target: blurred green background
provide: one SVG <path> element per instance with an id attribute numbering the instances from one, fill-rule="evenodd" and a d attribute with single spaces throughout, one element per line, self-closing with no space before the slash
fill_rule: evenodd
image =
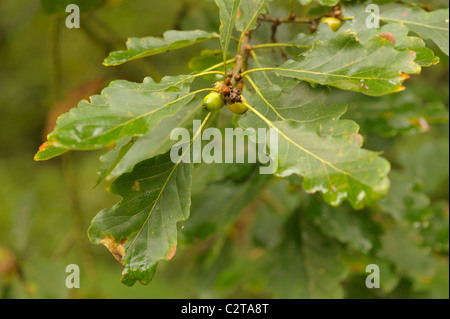
<path id="1" fill-rule="evenodd" d="M 40 0 L 0 0 L 0 256 L 0 298 L 168 298 L 263 297 L 273 296 L 251 281 L 251 271 L 243 256 L 254 256 L 259 250 L 233 251 L 236 260 L 219 272 L 220 267 L 209 269 L 196 266 L 199 257 L 209 249 L 210 241 L 191 247 L 181 247 L 172 263 L 161 263 L 154 280 L 149 286 L 125 287 L 119 280 L 122 267 L 104 247 L 90 245 L 86 234 L 91 220 L 102 209 L 114 205 L 119 198 L 105 191 L 106 184 L 92 191 L 103 152 L 75 153 L 43 163 L 35 163 L 32 158 L 59 115 L 76 105 L 78 101 L 98 92 L 112 80 L 121 78 L 139 82 L 147 75 L 157 79 L 164 75 L 186 74 L 190 72 L 187 63 L 203 49 L 219 49 L 219 43 L 211 42 L 115 67 L 104 67 L 101 63 L 110 51 L 124 48 L 126 37 L 158 36 L 170 29 L 217 31 L 219 26 L 217 9 L 212 1 L 177 0 L 103 1 L 100 7 L 83 13 L 81 20 L 82 29 L 67 29 L 64 24 L 66 15 L 48 13 Z M 441 63 L 424 71 L 407 82 L 408 91 L 381 100 L 373 99 L 350 93 L 336 92 L 335 100 L 351 102 L 348 117 L 358 122 L 367 140 L 366 147 L 375 150 L 383 150 L 395 166 L 408 167 L 410 175 L 420 179 L 424 189 L 431 202 L 425 201 L 424 207 L 435 207 L 441 213 L 439 222 L 442 229 L 433 229 L 428 236 L 438 236 L 433 242 L 442 245 L 438 250 L 445 265 L 438 280 L 444 280 L 427 297 L 448 297 L 448 57 L 441 55 Z M 380 103 L 381 110 L 387 104 L 397 108 L 407 122 L 412 117 L 410 103 L 431 106 L 432 129 L 420 134 L 420 125 L 403 127 L 402 123 L 374 123 L 366 114 L 372 112 L 374 103 Z M 81 269 L 81 289 L 68 290 L 65 286 L 65 266 L 76 263 Z M 346 282 L 347 297 L 378 297 L 352 288 L 353 280 L 364 273 L 356 266 L 355 275 Z M 412 297 L 408 279 L 402 280 L 390 297 Z M 435 8 L 448 5 L 446 1 L 434 1 L 431 5 Z M 290 34 L 286 32 L 279 36 L 289 38 Z M 398 130 L 390 131 L 393 126 Z"/>

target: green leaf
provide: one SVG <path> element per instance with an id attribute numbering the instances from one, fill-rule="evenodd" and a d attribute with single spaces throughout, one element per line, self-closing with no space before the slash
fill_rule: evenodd
<path id="1" fill-rule="evenodd" d="M 368 13 L 365 10 L 364 6 L 355 6 L 346 11 L 346 16 L 353 16 L 353 19 L 346 21 L 339 31 L 344 32 L 347 30 L 356 32 L 361 42 L 364 43 L 368 41 L 372 38 L 378 35 L 389 41 L 393 42 L 395 48 L 399 50 L 407 50 L 416 52 L 416 57 L 415 62 L 424 67 L 430 66 L 438 63 L 440 59 L 436 56 L 435 56 L 433 51 L 427 48 L 423 39 L 416 37 L 409 36 L 409 29 L 401 23 L 392 22 L 383 26 L 379 29 L 371 28 L 367 28 L 366 23 Z M 322 37 L 325 32 L 322 32 Z"/>
<path id="2" fill-rule="evenodd" d="M 275 294 L 274 298 L 327 299 L 343 298 L 343 290 L 340 284 L 347 274 L 347 270 L 340 259 L 340 247 L 332 240 L 323 236 L 320 232 L 308 219 L 297 216 L 302 213 L 295 213 L 291 219 L 287 222 L 283 230 L 284 240 L 272 253 L 273 259 L 277 262 L 274 265 L 270 278 L 269 287 Z"/>
<path id="3" fill-rule="evenodd" d="M 319 84 L 333 86 L 345 90 L 360 92 L 367 95 L 378 96 L 401 91 L 405 89 L 402 84 L 409 77 L 408 74 L 419 74 L 422 68 L 414 62 L 415 56 L 408 51 L 398 51 L 394 49 L 393 44 L 381 37 L 376 37 L 364 44 L 360 42 L 354 33 L 342 33 L 329 40 L 316 42 L 312 49 L 301 55 L 298 61 L 289 60 L 279 68 L 273 70 L 279 75 Z"/>
<path id="4" fill-rule="evenodd" d="M 370 212 L 368 210 L 354 211 L 348 205 L 337 208 L 332 208 L 322 203 L 317 202 L 313 205 L 309 206 L 308 209 L 314 217 L 313 220 L 316 226 L 327 236 L 336 238 L 340 242 L 346 244 L 351 249 L 355 251 L 359 251 L 366 254 L 378 247 L 379 243 L 378 237 L 380 232 L 379 226 L 372 221 Z"/>
<path id="5" fill-rule="evenodd" d="M 134 83 L 126 81 L 114 81 L 99 95 L 92 96 L 90 102 L 84 101 L 80 102 L 79 107 L 74 109 L 58 118 L 56 129 L 47 136 L 54 147 L 78 150 L 89 150 L 102 148 L 111 145 L 125 137 L 141 136 L 146 134 L 159 125 L 162 119 L 172 116 L 182 107 L 189 103 L 193 98 L 195 94 L 189 93 L 189 84 L 195 76 L 164 77 L 159 84 L 147 77 L 143 83 Z"/>
<path id="6" fill-rule="evenodd" d="M 216 5 L 219 7 L 220 19 L 221 23 L 220 30 L 220 40 L 222 48 L 223 54 L 223 60 L 224 64 L 227 60 L 229 46 L 232 34 L 235 26 L 235 22 L 237 18 L 239 8 L 241 4 L 241 0 L 215 0 Z"/>
<path id="7" fill-rule="evenodd" d="M 281 87 L 285 90 L 290 91 L 298 85 L 300 81 L 296 79 L 283 77 L 278 76 L 272 72 L 268 71 L 258 72 L 253 74 L 252 77 L 257 85 L 260 87 L 265 87 L 273 85 L 277 85 Z M 248 62 L 250 69 L 261 68 L 267 68 L 277 65 L 276 61 L 265 56 L 261 56 L 256 59 L 250 59 Z"/>
<path id="8" fill-rule="evenodd" d="M 424 39 L 430 39 L 447 55 L 449 55 L 449 9 L 442 9 L 431 12 L 428 12 L 420 8 L 416 8 L 394 7 L 395 8 L 382 7 L 380 19 L 385 22 L 390 23 L 399 23 L 405 25 L 409 30 L 414 32 Z"/>
<path id="9" fill-rule="evenodd" d="M 428 207 L 430 203 L 430 199 L 424 194 L 417 190 L 421 183 L 418 179 L 405 173 L 404 173 L 395 170 L 391 172 L 390 177 L 392 186 L 390 191 L 386 198 L 378 201 L 377 205 L 384 211 L 390 214 L 395 219 L 398 221 L 404 220 L 414 215 L 418 212 Z"/>
<path id="10" fill-rule="evenodd" d="M 89 230 L 89 236 L 92 243 L 105 245 L 110 251 L 125 267 L 121 281 L 127 285 L 131 286 L 137 281 L 147 285 L 152 279 L 159 261 L 172 259 L 176 251 L 177 239 L 177 223 L 186 220 L 190 213 L 190 190 L 193 164 L 181 163 L 172 163 L 169 153 L 145 161 L 137 165 L 131 173 L 124 174 L 111 185 L 110 192 L 123 196 L 122 201 L 110 209 L 103 210 L 95 217 Z"/>
<path id="11" fill-rule="evenodd" d="M 244 32 L 255 29 L 257 26 L 258 17 L 262 14 L 268 13 L 268 4 L 273 0 L 242 0 L 240 7 L 240 16 L 238 13 L 238 18 L 236 22 L 236 27 L 238 31 Z"/>
<path id="12" fill-rule="evenodd" d="M 333 206 L 339 206 L 345 198 L 352 204 L 354 208 L 359 209 L 386 195 L 389 187 L 389 182 L 387 177 L 390 167 L 389 162 L 379 157 L 377 153 L 361 149 L 362 143 L 362 137 L 356 133 L 348 132 L 333 136 L 321 136 L 312 128 L 294 121 L 279 121 L 273 123 L 282 136 L 279 143 L 279 154 L 287 154 L 279 159 L 279 167 L 277 172 L 278 176 L 288 176 L 294 173 L 304 177 L 303 187 L 307 192 L 314 193 L 320 191 L 327 202 Z M 322 125 L 327 125 L 331 129 L 341 130 L 338 124 L 334 125 L 326 122 Z"/>
<path id="13" fill-rule="evenodd" d="M 182 108 L 174 115 L 163 119 L 157 127 L 151 133 L 139 138 L 136 143 L 132 145 L 130 150 L 125 154 L 118 165 L 115 165 L 112 171 L 107 176 L 108 180 L 116 178 L 126 172 L 130 172 L 135 165 L 145 160 L 168 152 L 177 141 L 170 140 L 170 133 L 175 128 L 182 128 L 180 127 L 191 129 L 194 119 L 199 119 L 203 120 L 207 112 L 202 110 L 201 100 L 195 99 L 190 103 Z M 117 151 L 112 150 L 110 153 L 116 153 L 116 155 L 106 153 L 106 158 L 118 156 Z"/>
<path id="14" fill-rule="evenodd" d="M 111 52 L 108 58 L 105 58 L 104 65 L 109 66 L 122 64 L 128 61 L 155 55 L 182 48 L 213 39 L 218 38 L 218 33 L 210 33 L 202 30 L 184 31 L 177 31 L 171 30 L 164 33 L 163 38 L 152 37 L 138 38 L 129 38 L 127 42 L 127 51 L 119 51 Z"/>
<path id="15" fill-rule="evenodd" d="M 327 24 L 320 24 L 316 32 L 310 35 L 299 33 L 290 43 L 300 45 L 312 45 L 318 41 L 329 40 L 336 37 L 341 34 L 356 33 L 359 41 L 364 45 L 376 36 L 380 37 L 385 41 L 391 42 L 396 50 L 401 51 L 414 51 L 416 55 L 415 62 L 424 68 L 438 63 L 440 59 L 436 56 L 432 50 L 426 47 L 425 43 L 421 38 L 408 36 L 409 29 L 402 25 L 397 23 L 387 24 L 378 29 L 372 28 L 367 28 L 366 23 L 366 15 L 364 6 L 349 7 L 346 11 L 346 16 L 352 16 L 353 20 L 346 20 L 338 32 L 334 32 L 329 28 Z"/>
<path id="16" fill-rule="evenodd" d="M 96 183 L 95 187 L 97 187 L 112 171 L 120 162 L 136 142 L 138 138 L 130 138 L 132 139 L 122 141 L 122 142 L 117 144 L 114 149 L 109 152 L 100 158 L 105 163 L 100 169 L 98 173 L 99 177 Z"/>
<path id="17" fill-rule="evenodd" d="M 252 201 L 258 194 L 269 178 L 267 175 L 260 175 L 255 169 L 250 176 L 245 180 L 240 182 L 236 182 L 230 179 L 217 183 L 212 183 L 203 191 L 192 196 L 192 214 L 189 220 L 185 223 L 180 231 L 180 236 L 185 241 L 190 243 L 205 239 L 217 233 L 224 232 L 228 230 L 242 212 Z"/>
<path id="18" fill-rule="evenodd" d="M 67 152 L 68 150 L 69 149 L 54 146 L 49 142 L 48 141 L 46 142 L 40 146 L 38 153 L 35 155 L 34 160 L 37 161 L 43 161 L 48 160 L 52 158 L 57 157 Z"/>
<path id="19" fill-rule="evenodd" d="M 287 92 L 276 86 L 262 90 L 264 99 L 257 94 L 251 102 L 259 114 L 251 114 L 238 123 L 243 127 L 270 127 L 278 129 L 279 138 L 278 143 L 278 166 L 277 175 L 284 177 L 296 174 L 304 178 L 303 187 L 309 193 L 322 192 L 326 202 L 334 206 L 339 206 L 345 198 L 356 208 L 360 208 L 386 195 L 389 187 L 387 176 L 390 169 L 390 164 L 376 153 L 361 149 L 363 138 L 358 133 L 359 128 L 354 122 L 346 120 L 338 120 L 346 110 L 346 105 L 326 105 L 327 90 L 321 87 L 317 90 L 311 89 L 307 83 L 303 83 L 291 92 Z"/>
<path id="20" fill-rule="evenodd" d="M 390 261 L 395 265 L 399 274 L 412 279 L 414 284 L 414 290 L 418 292 L 424 292 L 432 295 L 431 298 L 448 298 L 448 264 L 447 262 L 432 255 L 430 250 L 417 244 L 422 240 L 420 235 L 416 229 L 412 229 L 407 223 L 398 223 L 395 227 L 388 231 L 382 238 L 382 249 L 379 253 L 380 257 Z"/>
<path id="21" fill-rule="evenodd" d="M 330 119 L 338 117 L 345 111 L 346 107 L 342 104 L 340 108 L 330 108 L 326 103 L 331 91 L 325 87 L 321 87 L 312 88 L 311 85 L 305 82 L 299 83 L 297 81 L 295 85 L 284 86 L 274 85 L 268 86 L 261 90 L 261 95 L 256 94 L 252 100 L 252 104 L 257 107 L 260 112 L 271 121 L 283 120 L 287 119 L 301 122 L 302 123 L 313 123 L 319 121 L 325 117 Z M 252 123 L 257 120 L 260 123 L 261 127 L 265 125 L 265 121 L 251 113 L 247 118 L 243 118 L 240 122 L 245 125 L 251 119 Z"/>
<path id="22" fill-rule="evenodd" d="M 430 100 L 421 90 L 434 93 L 434 88 L 422 83 L 418 85 L 409 86 L 407 91 L 396 94 L 384 96 L 380 98 L 375 98 L 361 95 L 352 99 L 350 104 L 349 111 L 346 116 L 358 122 L 361 126 L 361 130 L 366 133 L 373 132 L 383 137 L 392 138 L 402 134 L 412 134 L 425 133 L 433 129 L 434 125 L 448 123 L 449 117 L 448 109 L 443 101 L 439 99 L 434 100 Z"/>
<path id="23" fill-rule="evenodd" d="M 395 150 L 397 161 L 409 174 L 418 177 L 423 183 L 423 192 L 431 196 L 435 196 L 437 194 L 448 195 L 449 175 L 449 164 L 450 159 L 449 148 L 449 141 L 448 137 L 435 134 L 425 134 L 417 136 L 406 136 L 396 141 L 396 146 Z"/>
<path id="24" fill-rule="evenodd" d="M 449 205 L 448 201 L 442 200 L 432 204 L 427 210 L 426 214 L 422 215 L 420 220 L 419 220 L 412 226 L 419 227 L 424 240 L 424 245 L 428 245 L 433 248 L 434 251 L 441 252 L 448 254 L 449 252 Z"/>
<path id="25" fill-rule="evenodd" d="M 252 237 L 255 245 L 263 247 L 267 249 L 274 249 L 280 244 L 284 237 L 281 230 L 294 209 L 298 207 L 301 199 L 297 192 L 298 188 L 290 183 L 290 181 L 286 179 L 273 179 L 261 193 L 260 196 L 261 201 L 258 204 L 258 208 L 252 229 Z"/>
<path id="26" fill-rule="evenodd" d="M 188 222 L 184 224 L 180 231 L 185 241 L 192 242 L 205 239 L 217 233 L 224 235 L 245 208 L 250 205 L 254 198 L 259 194 L 261 190 L 272 176 L 259 174 L 259 169 L 258 165 L 250 163 L 232 164 L 222 163 L 218 164 L 217 163 L 198 165 L 194 171 L 194 176 L 192 202 L 192 215 Z M 239 140 L 245 143 L 245 138 L 241 136 L 234 137 L 226 135 L 222 147 L 225 154 L 225 147 L 231 143 L 235 143 L 234 139 Z M 247 150 L 236 150 L 236 153 L 243 151 L 243 156 L 247 158 Z"/>

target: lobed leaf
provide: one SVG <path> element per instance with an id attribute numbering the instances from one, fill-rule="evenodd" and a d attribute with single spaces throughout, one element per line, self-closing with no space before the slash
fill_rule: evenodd
<path id="1" fill-rule="evenodd" d="M 348 200 L 354 208 L 360 208 L 386 195 L 389 185 L 387 175 L 390 169 L 390 164 L 375 153 L 361 148 L 363 139 L 358 133 L 359 128 L 354 122 L 346 120 L 338 120 L 346 111 L 346 105 L 324 105 L 327 94 L 324 89 L 320 88 L 316 91 L 309 87 L 307 83 L 302 83 L 291 92 L 287 92 L 276 86 L 261 91 L 269 94 L 258 94 L 253 98 L 252 103 L 259 114 L 251 114 L 238 123 L 243 127 L 270 127 L 278 129 L 278 157 L 274 160 L 278 161 L 277 175 L 284 177 L 296 174 L 304 178 L 303 186 L 306 191 L 313 193 L 320 191 L 323 195 L 327 203 L 336 206 L 340 205 L 344 199 Z"/>
<path id="2" fill-rule="evenodd" d="M 68 150 L 69 149 L 54 146 L 49 142 L 47 141 L 41 145 L 37 154 L 35 155 L 34 160 L 37 161 L 43 161 L 48 160 L 52 158 L 57 157 L 67 152 Z"/>
<path id="3" fill-rule="evenodd" d="M 449 9 L 442 9 L 430 12 L 425 11 L 421 8 L 389 7 L 382 7 L 380 19 L 385 22 L 390 23 L 399 23 L 407 27 L 409 30 L 414 32 L 424 39 L 430 39 L 447 55 L 449 55 Z"/>
<path id="4" fill-rule="evenodd" d="M 146 78 L 143 83 L 134 83 L 126 81 L 114 81 L 99 95 L 92 96 L 90 102 L 82 101 L 78 107 L 63 115 L 57 121 L 57 126 L 48 136 L 49 142 L 55 147 L 76 150 L 89 150 L 102 148 L 110 145 L 126 137 L 141 136 L 146 134 L 157 126 L 165 118 L 172 116 L 182 107 L 189 103 L 193 98 L 195 94 L 189 94 L 189 84 L 195 77 L 182 75 L 175 77 L 164 77 L 159 84 L 155 82 L 150 78 Z"/>
<path id="5" fill-rule="evenodd" d="M 333 241 L 326 237 L 306 218 L 297 215 L 301 213 L 295 213 L 287 222 L 283 229 L 284 240 L 274 251 L 272 257 L 276 262 L 272 269 L 269 284 L 269 289 L 275 293 L 275 298 L 328 299 L 342 298 L 344 293 L 340 281 L 346 277 L 347 271 L 343 263 L 339 258 L 340 252 L 340 247 Z"/>
<path id="6" fill-rule="evenodd" d="M 378 256 L 393 263 L 395 266 L 399 275 L 404 277 L 409 278 L 413 281 L 413 291 L 418 292 L 426 292 L 433 295 L 427 298 L 448 298 L 449 292 L 449 278 L 448 265 L 445 259 L 437 257 L 436 255 L 430 254 L 430 249 L 419 244 L 423 239 L 420 233 L 405 222 L 399 222 L 386 232 L 382 238 L 382 247 L 378 254 Z"/>
<path id="7" fill-rule="evenodd" d="M 334 136 L 322 136 L 307 126 L 294 121 L 279 121 L 273 123 L 274 127 L 278 128 L 282 137 L 279 144 L 279 166 L 277 174 L 281 176 L 288 176 L 294 173 L 304 177 L 303 188 L 310 193 L 322 192 L 325 200 L 333 206 L 338 206 L 346 198 L 356 210 L 386 195 L 389 188 L 389 182 L 387 177 L 390 167 L 389 162 L 379 157 L 377 153 L 361 149 L 362 138 L 358 133 L 347 132 Z M 335 129 L 340 130 L 339 123 L 335 126 L 330 124 L 329 129 Z"/>
<path id="8" fill-rule="evenodd" d="M 110 209 L 103 210 L 95 217 L 89 230 L 89 236 L 91 241 L 96 244 L 103 244 L 125 267 L 121 281 L 127 285 L 131 286 L 137 281 L 147 285 L 152 279 L 159 261 L 172 259 L 176 252 L 177 238 L 177 223 L 186 220 L 190 213 L 190 190 L 193 165 L 180 162 L 174 164 L 170 158 L 170 152 L 145 161 L 135 166 L 132 172 L 123 175 L 113 182 L 110 189 L 112 193 L 123 196 L 122 201 Z"/>
<path id="9" fill-rule="evenodd" d="M 312 49 L 301 55 L 297 61 L 289 60 L 279 68 L 274 70 L 279 76 L 284 76 L 319 84 L 333 86 L 341 89 L 359 92 L 373 96 L 378 96 L 398 92 L 405 89 L 402 83 L 410 76 L 407 74 L 419 74 L 422 68 L 414 62 L 416 55 L 413 51 L 397 51 L 390 42 L 381 37 L 375 37 L 363 45 L 359 40 L 354 32 L 344 32 L 329 40 L 316 42 Z"/>
<path id="10" fill-rule="evenodd" d="M 164 33 L 163 38 L 152 37 L 136 38 L 129 38 L 126 45 L 128 50 L 111 52 L 109 56 L 104 60 L 104 65 L 109 66 L 122 64 L 128 61 L 155 55 L 182 48 L 219 37 L 218 33 L 212 33 L 200 30 L 186 31 L 179 31 L 171 30 Z"/>
<path id="11" fill-rule="evenodd" d="M 377 202 L 377 206 L 383 211 L 390 214 L 393 218 L 399 222 L 410 218 L 422 210 L 426 209 L 430 204 L 430 199 L 423 193 L 418 190 L 421 183 L 418 178 L 397 170 L 393 170 L 390 175 L 391 183 L 391 190 L 387 196 L 381 200 Z"/>
<path id="12" fill-rule="evenodd" d="M 333 32 L 326 23 L 319 25 L 318 29 L 314 34 L 308 35 L 301 33 L 297 35 L 291 43 L 299 45 L 312 45 L 318 41 L 330 40 L 343 33 L 355 33 L 361 44 L 366 45 L 369 41 L 375 37 L 381 37 L 384 41 L 388 41 L 393 44 L 394 48 L 398 51 L 414 51 L 416 54 L 415 62 L 423 67 L 427 67 L 436 64 L 440 61 L 439 57 L 435 56 L 434 52 L 430 49 L 426 47 L 425 43 L 421 38 L 409 36 L 409 30 L 403 25 L 396 23 L 385 24 L 380 29 L 371 28 L 367 28 L 365 20 L 364 7 L 358 6 L 348 10 L 347 14 L 352 16 L 354 19 L 345 21 L 338 32 Z"/>
<path id="13" fill-rule="evenodd" d="M 231 38 L 235 25 L 238 13 L 239 8 L 241 4 L 241 0 L 214 0 L 219 9 L 221 25 L 220 28 L 220 40 L 222 48 L 223 54 L 223 62 L 226 63 L 228 54 L 228 50 Z"/>
<path id="14" fill-rule="evenodd" d="M 112 150 L 100 158 L 104 163 L 98 172 L 99 177 L 98 178 L 95 187 L 97 187 L 113 170 L 121 161 L 124 157 L 137 141 L 137 138 L 133 138 L 129 139 L 125 139 L 117 144 Z"/>
<path id="15" fill-rule="evenodd" d="M 236 26 L 237 30 L 243 32 L 257 28 L 258 17 L 264 13 L 268 13 L 268 4 L 273 0 L 241 0 L 241 3 L 237 21 L 236 22 Z"/>
<path id="16" fill-rule="evenodd" d="M 413 134 L 429 132 L 436 125 L 449 123 L 449 112 L 444 102 L 439 100 L 434 101 L 422 93 L 424 88 L 430 94 L 435 94 L 434 90 L 421 83 L 420 86 L 415 85 L 408 88 L 408 90 L 399 94 L 388 95 L 381 98 L 376 98 L 360 95 L 352 99 L 347 117 L 353 119 L 359 123 L 366 134 L 372 132 L 386 138 L 392 138 L 404 134 Z"/>
<path id="17" fill-rule="evenodd" d="M 338 208 L 332 208 L 319 201 L 314 201 L 314 204 L 308 207 L 308 211 L 313 217 L 313 221 L 317 228 L 321 230 L 323 234 L 331 238 L 335 238 L 340 242 L 346 245 L 350 250 L 366 254 L 372 252 L 380 246 L 379 238 L 381 231 L 380 226 L 373 221 L 374 214 L 367 210 L 355 211 L 348 205 L 344 205 Z"/>
<path id="18" fill-rule="evenodd" d="M 151 133 L 139 138 L 124 155 L 120 162 L 111 166 L 112 160 L 108 162 L 108 158 L 113 158 L 117 159 L 123 151 L 119 148 L 109 151 L 102 159 L 105 163 L 102 169 L 111 168 L 110 172 L 107 174 L 106 179 L 110 180 L 132 170 L 135 165 L 145 160 L 165 153 L 170 150 L 173 145 L 177 143 L 177 141 L 170 140 L 170 133 L 175 128 L 191 128 L 194 119 L 203 119 L 206 112 L 202 112 L 202 105 L 200 100 L 194 99 L 192 102 L 179 110 L 173 116 L 163 119 L 155 129 Z M 127 143 L 123 148 L 128 148 Z"/>

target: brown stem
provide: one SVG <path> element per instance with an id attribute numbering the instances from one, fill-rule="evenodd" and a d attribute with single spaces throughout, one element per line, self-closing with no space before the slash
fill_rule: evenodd
<path id="1" fill-rule="evenodd" d="M 269 22 L 273 24 L 275 23 L 279 24 L 284 23 L 311 23 L 316 20 L 321 18 L 323 16 L 319 16 L 310 18 L 296 18 L 298 17 L 290 18 L 292 17 L 284 18 L 273 18 L 265 15 L 261 15 L 258 20 L 261 22 Z"/>
<path id="2" fill-rule="evenodd" d="M 233 71 L 233 77 L 232 82 L 234 87 L 235 86 L 242 91 L 243 88 L 244 82 L 243 80 L 239 81 L 236 85 L 236 79 L 235 81 L 236 76 L 238 76 L 247 69 L 248 65 L 248 58 L 250 55 L 251 48 L 250 41 L 251 35 L 251 31 L 247 31 L 243 38 L 241 45 L 241 49 L 237 56 L 236 57 L 236 62 L 235 67 Z"/>
<path id="3" fill-rule="evenodd" d="M 274 21 L 272 24 L 271 30 L 272 32 L 271 37 L 271 41 L 272 43 L 276 43 L 278 42 L 276 36 L 278 28 L 281 23 L 278 21 Z M 283 59 L 287 60 L 288 58 L 286 53 L 284 49 L 285 48 L 280 47 L 279 50 L 283 58 Z"/>

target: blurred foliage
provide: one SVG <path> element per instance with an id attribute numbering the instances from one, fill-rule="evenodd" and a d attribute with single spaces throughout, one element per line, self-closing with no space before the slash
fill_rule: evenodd
<path id="1" fill-rule="evenodd" d="M 368 149 L 379 151 L 393 164 L 391 193 L 372 207 L 356 212 L 347 203 L 338 208 L 328 207 L 320 196 L 306 195 L 300 188 L 301 181 L 296 178 L 252 181 L 254 167 L 243 167 L 237 171 L 231 167 L 201 166 L 195 168 L 200 180 L 194 186 L 192 218 L 184 226 L 186 231 L 173 262 L 159 265 L 155 280 L 148 286 L 126 287 L 117 279 L 122 267 L 103 247 L 89 245 L 86 234 L 90 221 L 103 207 L 111 207 L 119 198 L 101 189 L 91 190 L 95 184 L 100 152 L 66 154 L 47 163 L 33 163 L 34 153 L 52 127 L 55 117 L 73 107 L 80 100 L 99 91 L 111 80 L 120 78 L 140 82 L 146 75 L 158 80 L 164 75 L 186 74 L 204 64 L 203 58 L 216 62 L 218 43 L 210 42 L 112 68 L 101 66 L 110 51 L 123 49 L 127 37 L 159 36 L 169 29 L 218 31 L 219 26 L 218 13 L 213 1 L 180 1 L 132 0 L 90 2 L 82 16 L 82 28 L 78 30 L 64 28 L 65 13 L 52 1 L 2 0 L 0 6 L 0 181 L 0 298 L 257 298 L 448 298 L 449 274 L 449 202 L 448 58 L 432 43 L 426 43 L 442 59 L 438 65 L 426 69 L 406 83 L 407 90 L 391 96 L 373 98 L 333 89 L 333 103 L 349 102 L 349 112 L 344 116 L 359 123 Z M 65 266 L 77 263 L 81 268 L 81 289 L 68 290 L 65 286 Z M 381 271 L 381 290 L 365 288 L 366 264 L 379 264 Z M 300 25 L 282 25 L 279 32 L 280 41 L 289 41 L 291 33 L 306 29 Z M 275 1 L 274 16 L 287 16 L 288 1 Z M 295 2 L 294 8 L 299 16 L 317 8 L 315 1 L 308 9 Z M 427 1 L 427 6 L 434 9 L 449 6 L 445 1 Z M 207 218 L 220 203 L 223 212 L 212 219 Z M 218 192 L 222 195 L 218 205 L 212 196 Z"/>

